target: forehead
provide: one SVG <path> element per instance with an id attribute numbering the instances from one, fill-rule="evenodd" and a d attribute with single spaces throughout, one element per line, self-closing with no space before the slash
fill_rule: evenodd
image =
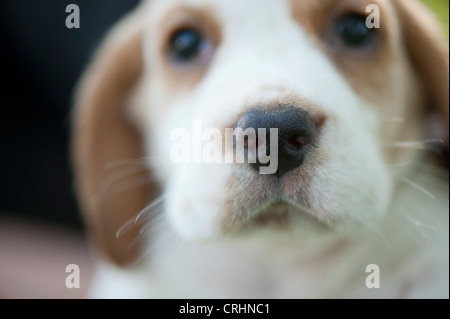
<path id="1" fill-rule="evenodd" d="M 297 57 L 293 59 L 284 59 L 294 65 L 301 64 L 305 57 L 304 45 L 310 46 L 314 40 L 315 47 L 325 53 L 346 78 L 359 80 L 351 82 L 370 91 L 370 95 L 378 96 L 380 92 L 375 88 L 385 89 L 383 77 L 394 56 L 400 56 L 399 26 L 395 18 L 396 13 L 394 4 L 389 0 L 235 0 L 148 0 L 150 5 L 150 15 L 147 21 L 153 31 L 147 38 L 153 43 L 166 42 L 167 35 L 180 25 L 187 17 L 189 21 L 195 20 L 206 21 L 206 27 L 213 30 L 217 37 L 222 39 L 220 48 L 233 47 L 227 53 L 233 56 L 239 50 L 239 59 L 244 60 L 245 54 L 255 57 L 266 57 L 274 61 L 278 61 L 290 54 Z M 368 60 L 339 59 L 330 52 L 325 44 L 330 25 L 337 15 L 348 13 L 366 14 L 366 7 L 371 4 L 376 4 L 380 10 L 381 26 L 380 32 L 385 42 L 379 53 Z M 367 74 L 376 74 L 372 78 Z M 241 49 L 235 51 L 236 46 Z"/>
<path id="2" fill-rule="evenodd" d="M 203 9 L 215 12 L 218 17 L 227 18 L 232 18 L 237 21 L 241 20 L 243 18 L 247 18 L 251 17 L 243 15 L 243 13 L 252 13 L 252 18 L 256 18 L 260 17 L 262 13 L 271 12 L 273 14 L 278 14 L 281 12 L 285 14 L 289 13 L 289 6 L 290 0 L 246 0 L 242 1 L 228 0 L 148 0 L 151 6 L 161 12 L 172 10 L 176 7 L 180 9 L 184 8 Z M 269 18 L 266 15 L 265 18 Z"/>
<path id="3" fill-rule="evenodd" d="M 326 39 L 332 23 L 340 15 L 351 13 L 366 15 L 370 13 L 367 6 L 376 5 L 379 9 L 381 27 L 380 32 L 391 47 L 397 46 L 399 37 L 398 27 L 395 17 L 396 13 L 393 3 L 389 0 L 240 0 L 149 0 L 151 5 L 149 23 L 154 31 L 161 34 L 166 34 L 183 21 L 187 19 L 191 21 L 207 21 L 206 29 L 212 29 L 217 34 L 223 35 L 222 39 L 245 45 L 245 47 L 259 48 L 269 46 L 280 49 L 290 47 L 301 40 L 313 39 L 318 46 L 326 50 L 322 45 Z"/>
<path id="4" fill-rule="evenodd" d="M 149 0 L 154 16 L 162 17 L 166 14 L 175 10 L 192 9 L 203 11 L 208 14 L 213 14 L 215 18 L 222 22 L 234 22 L 231 26 L 238 24 L 242 27 L 242 23 L 248 25 L 250 21 L 254 25 L 260 22 L 260 25 L 271 27 L 276 27 L 276 23 L 287 19 L 294 20 L 301 24 L 308 25 L 319 23 L 331 9 L 341 6 L 345 6 L 350 9 L 363 13 L 368 5 L 374 4 L 378 6 L 382 15 L 392 10 L 392 3 L 388 0 L 243 0 L 239 1 L 233 0 Z"/>
<path id="5" fill-rule="evenodd" d="M 243 0 L 239 1 L 233 0 L 150 0 L 151 7 L 149 23 L 154 25 L 154 30 L 162 30 L 167 29 L 169 24 L 176 24 L 178 19 L 183 20 L 182 14 L 188 12 L 194 19 L 203 20 L 210 20 L 216 24 L 222 34 L 234 37 L 244 36 L 253 33 L 267 33 L 294 21 L 289 18 L 291 15 L 290 0 Z"/>

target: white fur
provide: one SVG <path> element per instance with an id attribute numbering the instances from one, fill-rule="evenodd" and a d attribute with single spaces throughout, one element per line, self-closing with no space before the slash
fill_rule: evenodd
<path id="1" fill-rule="evenodd" d="M 385 159 L 381 134 L 385 121 L 377 112 L 378 104 L 355 93 L 330 60 L 291 16 L 288 2 L 277 0 L 252 0 L 240 1 L 218 0 L 153 1 L 149 6 L 149 14 L 145 40 L 146 75 L 139 85 L 131 114 L 144 136 L 149 156 L 154 156 L 149 164 L 168 199 L 163 204 L 163 216 L 151 235 L 145 257 L 135 269 L 120 270 L 103 265 L 94 288 L 94 296 L 113 297 L 256 298 L 385 297 L 448 297 L 448 181 L 426 174 L 408 175 L 430 190 L 437 199 L 432 200 L 415 188 L 399 183 Z M 283 97 L 283 92 L 262 90 L 261 86 L 283 88 L 284 92 L 303 98 L 331 119 L 325 125 L 319 145 L 323 158 L 309 158 L 301 168 L 306 173 L 318 159 L 321 163 L 308 183 L 298 180 L 301 172 L 288 173 L 279 186 L 243 165 L 175 165 L 170 162 L 170 131 L 179 127 L 190 129 L 194 120 L 201 119 L 203 127 L 224 128 L 249 107 L 263 104 L 275 97 Z M 211 4 L 222 28 L 223 39 L 208 73 L 193 89 L 175 94 L 161 79 L 163 72 L 155 38 L 160 19 L 176 3 L 186 3 L 195 7 Z M 254 230 L 244 236 L 222 237 L 221 218 L 225 214 L 224 203 L 232 200 L 236 214 L 256 215 L 263 207 L 278 199 L 284 199 L 302 212 L 283 233 L 269 228 Z M 403 115 L 407 108 L 405 96 L 410 88 L 399 84 L 396 91 L 380 97 L 379 103 L 392 102 L 399 117 Z M 381 270 L 381 289 L 365 288 L 365 267 L 370 264 L 378 264 Z M 409 75 L 394 66 L 400 61 L 392 61 L 392 70 L 386 79 L 387 86 L 400 83 Z M 249 189 L 270 197 L 264 204 L 248 196 Z M 233 174 L 240 176 L 240 184 L 231 190 L 226 186 Z M 298 199 L 300 195 L 309 197 L 312 208 L 303 207 Z M 332 224 L 335 231 L 319 231 L 321 222 Z M 161 107 L 168 113 L 161 117 Z"/>

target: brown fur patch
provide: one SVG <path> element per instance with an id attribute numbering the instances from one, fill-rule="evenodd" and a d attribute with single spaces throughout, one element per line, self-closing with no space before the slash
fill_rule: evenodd
<path id="1" fill-rule="evenodd" d="M 386 91 L 385 78 L 393 57 L 392 46 L 389 41 L 393 42 L 389 34 L 391 29 L 392 17 L 389 16 L 389 8 L 386 8 L 386 4 L 383 0 L 341 1 L 336 0 L 314 1 L 305 1 L 291 0 L 292 16 L 313 38 L 316 44 L 327 54 L 347 80 L 350 85 L 358 92 L 370 100 L 376 99 Z M 378 31 L 378 42 L 373 52 L 352 52 L 344 49 L 338 45 L 330 45 L 337 40 L 334 39 L 333 25 L 337 18 L 345 14 L 350 13 L 359 14 L 363 16 L 368 15 L 365 11 L 367 5 L 376 4 L 380 6 L 382 26 Z"/>
<path id="2" fill-rule="evenodd" d="M 120 238 L 116 238 L 116 232 L 124 223 L 132 218 L 148 203 L 152 190 L 147 182 L 145 186 L 130 187 L 116 194 L 102 194 L 104 182 L 121 172 L 122 166 L 107 166 L 121 160 L 140 159 L 143 155 L 140 135 L 125 116 L 125 101 L 130 91 L 139 79 L 142 72 L 142 30 L 139 26 L 131 27 L 137 18 L 131 17 L 122 24 L 112 33 L 99 52 L 91 67 L 85 75 L 80 87 L 76 109 L 73 136 L 73 149 L 77 188 L 90 235 L 104 256 L 120 265 L 124 265 L 134 260 L 139 252 L 140 246 L 129 247 L 139 234 L 139 227 L 136 227 Z"/>
<path id="3" fill-rule="evenodd" d="M 394 2 L 401 22 L 403 34 L 403 40 L 406 46 L 409 56 L 411 62 L 420 79 L 420 81 L 427 94 L 427 98 L 426 102 L 428 109 L 436 111 L 440 116 L 446 127 L 447 146 L 448 146 L 449 126 L 449 48 L 448 43 L 445 39 L 441 27 L 435 18 L 427 8 L 417 1 L 411 1 L 399 0 Z"/>

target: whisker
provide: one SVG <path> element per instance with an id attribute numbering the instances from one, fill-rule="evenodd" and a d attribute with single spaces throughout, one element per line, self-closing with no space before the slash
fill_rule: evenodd
<path id="1" fill-rule="evenodd" d="M 147 237 L 147 234 L 139 234 L 126 246 L 126 250 L 130 250 L 138 244 L 144 239 Z"/>
<path id="2" fill-rule="evenodd" d="M 369 198 L 376 207 L 380 207 L 379 206 L 376 200 L 373 196 L 373 195 L 369 193 L 369 192 L 365 190 L 361 190 L 361 192 Z"/>
<path id="3" fill-rule="evenodd" d="M 356 219 L 368 227 L 370 230 L 381 238 L 387 247 L 391 252 L 391 253 L 395 253 L 395 251 L 392 246 L 387 239 L 386 236 L 377 225 L 367 220 L 360 216 L 355 216 Z M 378 203 L 377 202 L 373 196 L 369 191 L 361 189 L 356 189 L 354 190 L 358 191 L 362 194 L 366 195 L 369 200 L 373 203 L 375 207 L 379 207 Z"/>
<path id="4" fill-rule="evenodd" d="M 162 195 L 159 197 L 151 203 L 138 213 L 135 219 L 135 223 L 137 223 L 140 218 L 144 215 L 151 211 L 154 207 L 156 207 L 165 201 L 169 196 L 167 195 Z"/>
<path id="5" fill-rule="evenodd" d="M 441 234 L 441 232 L 438 228 L 431 225 L 427 224 L 412 216 L 404 212 L 403 214 L 405 215 L 408 220 L 409 221 L 419 229 L 420 229 L 426 239 L 426 235 L 425 232 L 421 229 L 423 228 L 431 230 L 437 233 L 437 234 Z"/>
<path id="6" fill-rule="evenodd" d="M 400 168 L 410 165 L 409 169 L 416 171 L 420 173 L 424 173 L 429 175 L 439 177 L 448 180 L 449 178 L 449 171 L 446 169 L 440 168 L 436 166 L 432 165 L 417 165 L 416 161 L 411 160 L 405 162 L 396 164 L 388 165 L 386 167 L 391 169 Z"/>
<path id="7" fill-rule="evenodd" d="M 433 231 L 437 234 L 441 233 L 438 227 L 433 226 L 425 223 L 421 221 L 416 217 L 414 217 L 407 212 L 405 208 L 399 207 L 399 211 L 406 219 L 409 225 L 414 226 L 414 228 L 402 227 L 402 232 L 406 234 L 422 247 L 428 245 L 428 238 L 427 233 L 423 229 L 429 229 Z M 417 235 L 417 231 L 425 241 L 426 242 L 420 241 Z"/>
<path id="8" fill-rule="evenodd" d="M 449 179 L 449 171 L 445 169 L 440 169 L 439 167 L 433 166 L 427 166 L 419 165 L 421 166 L 414 165 L 412 168 L 420 172 L 426 173 L 434 176 L 441 177 L 445 179 Z"/>
<path id="9" fill-rule="evenodd" d="M 415 162 L 411 161 L 407 161 L 405 162 L 404 162 L 396 164 L 387 165 L 386 167 L 391 168 L 398 168 L 403 167 L 409 165 L 410 165 Z"/>
<path id="10" fill-rule="evenodd" d="M 130 250 L 131 249 L 149 236 L 150 234 L 164 226 L 166 221 L 164 215 L 160 215 L 161 217 L 156 219 L 155 222 L 150 223 L 151 227 L 146 227 L 145 231 L 141 230 L 137 236 L 127 245 L 126 249 Z M 162 238 L 158 236 L 157 242 L 145 255 L 140 257 L 141 261 L 144 257 L 145 258 L 155 251 L 157 247 L 159 247 L 166 242 L 172 237 L 176 238 L 175 234 L 169 231 Z"/>
<path id="11" fill-rule="evenodd" d="M 435 196 L 433 194 L 423 187 L 419 185 L 419 184 L 404 176 L 400 176 L 400 180 L 412 187 L 421 193 L 425 195 L 434 200 L 435 200 Z"/>
<path id="12" fill-rule="evenodd" d="M 159 213 L 161 213 L 161 207 L 157 207 L 157 210 L 152 211 L 155 213 L 151 217 L 146 219 L 142 216 L 138 219 L 136 219 L 136 216 L 143 211 L 141 211 L 135 216 L 126 221 L 125 223 L 120 226 L 116 233 L 116 240 L 128 233 L 133 229 L 140 225 L 147 224 L 139 230 L 139 234 L 136 237 L 128 246 L 130 247 L 126 249 L 130 249 L 139 242 L 140 238 L 141 239 L 147 234 L 161 227 L 161 223 L 163 215 Z M 150 205 L 143 209 L 146 210 Z"/>
<path id="13" fill-rule="evenodd" d="M 121 180 L 139 173 L 143 173 L 148 169 L 145 167 L 130 167 L 132 168 L 124 169 L 111 176 L 104 181 L 100 186 L 100 193 L 104 193 L 111 185 Z"/>
<path id="14" fill-rule="evenodd" d="M 135 222 L 136 218 L 137 217 L 133 216 L 122 224 L 117 230 L 115 235 L 116 239 L 118 239 L 122 236 L 126 235 L 130 231 L 136 227 L 143 224 L 147 222 L 149 222 L 150 221 L 142 218 L 138 223 Z"/>
<path id="15" fill-rule="evenodd" d="M 414 203 L 408 202 L 403 202 L 401 206 L 396 205 L 396 209 L 398 209 L 403 215 L 407 215 L 411 216 L 409 212 L 413 212 L 415 216 L 412 218 L 418 219 L 419 217 L 421 221 L 426 220 L 429 226 L 439 230 L 440 226 L 439 227 L 440 223 L 433 217 L 434 216 L 424 212 L 424 210 L 427 210 L 429 206 L 428 206 L 426 200 L 425 202 L 421 200 L 422 201 Z"/>
<path id="16" fill-rule="evenodd" d="M 391 252 L 391 253 L 395 253 L 395 251 L 391 244 L 390 243 L 387 239 L 385 235 L 379 228 L 380 227 L 374 226 L 372 229 L 372 231 L 380 237 L 383 241 L 387 247 Z"/>
<path id="17" fill-rule="evenodd" d="M 373 233 L 380 237 L 385 244 L 387 248 L 392 252 L 390 253 L 395 253 L 395 251 L 392 246 L 387 239 L 386 236 L 378 226 L 372 222 L 369 221 L 360 216 L 355 216 L 358 220 L 368 227 Z M 373 204 L 374 206 L 379 208 L 380 207 L 373 195 L 368 191 L 363 189 L 354 189 L 360 192 L 362 194 L 366 195 Z"/>
<path id="18" fill-rule="evenodd" d="M 93 202 L 95 207 L 96 207 L 101 204 L 104 200 L 113 196 L 129 190 L 135 188 L 142 186 L 147 185 L 153 184 L 153 180 L 152 182 L 149 177 L 147 175 L 140 178 L 136 178 L 131 181 L 128 183 L 124 183 L 119 187 L 117 187 L 106 194 L 100 194 L 94 195 L 92 199 L 91 199 Z"/>
<path id="19" fill-rule="evenodd" d="M 149 235 L 163 226 L 164 226 L 165 219 L 164 218 L 165 216 L 161 214 L 157 214 L 156 216 L 152 216 L 151 220 L 146 220 L 147 225 L 141 228 L 137 236 L 127 245 L 126 249 L 129 250 L 131 249 L 137 244 L 148 237 Z M 136 226 L 137 224 L 133 222 L 132 221 L 132 226 Z M 144 220 L 142 217 L 140 220 Z M 157 213 L 160 213 L 160 209 L 159 212 Z M 143 224 L 143 221 L 142 223 L 139 224 Z"/>
<path id="20" fill-rule="evenodd" d="M 419 239 L 417 235 L 415 234 L 413 229 L 408 228 L 404 227 L 403 226 L 400 230 L 402 233 L 408 236 L 408 238 L 412 239 L 417 244 L 422 247 L 426 246 L 427 240 L 426 238 L 425 241 L 426 239 L 425 243 Z"/>
<path id="21" fill-rule="evenodd" d="M 161 212 L 162 212 L 162 208 L 161 206 L 156 208 L 153 212 L 154 212 L 154 215 L 148 223 L 140 229 L 139 233 L 142 234 L 146 233 L 150 233 L 156 230 L 162 226 L 162 222 L 165 217 Z"/>
<path id="22" fill-rule="evenodd" d="M 406 149 L 419 150 L 436 151 L 436 144 L 446 144 L 444 143 L 446 142 L 441 139 L 428 139 L 430 140 L 420 141 L 399 141 L 395 142 L 385 145 L 385 147 L 401 148 Z"/>
<path id="23" fill-rule="evenodd" d="M 387 239 L 385 234 L 381 231 L 379 227 L 372 223 L 366 220 L 357 217 L 359 221 L 366 225 L 371 231 L 380 237 L 387 247 L 391 252 L 391 253 L 395 253 L 395 251 L 394 249 Z"/>
<path id="24" fill-rule="evenodd" d="M 132 217 L 120 226 L 116 232 L 115 237 L 117 239 L 119 239 L 121 235 L 125 235 L 132 227 L 133 229 L 136 224 L 134 222 L 135 218 L 133 217 Z"/>

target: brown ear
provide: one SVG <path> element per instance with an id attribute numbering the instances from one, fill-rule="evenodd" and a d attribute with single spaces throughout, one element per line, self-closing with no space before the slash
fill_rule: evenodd
<path id="1" fill-rule="evenodd" d="M 427 7 L 418 1 L 406 0 L 397 0 L 396 3 L 402 24 L 405 39 L 408 52 L 412 63 L 420 77 L 428 95 L 427 101 L 431 111 L 436 112 L 442 120 L 442 123 L 445 127 L 445 131 L 442 135 L 446 140 L 448 148 L 449 124 L 449 50 L 448 43 L 443 33 L 442 28 L 437 20 Z"/>
<path id="2" fill-rule="evenodd" d="M 73 136 L 73 154 L 77 191 L 90 236 L 105 258 L 122 266 L 134 260 L 139 252 L 139 245 L 132 245 L 139 234 L 139 226 L 117 238 L 116 234 L 119 228 L 135 216 L 149 201 L 152 190 L 148 182 L 143 186 L 128 187 L 118 184 L 127 182 L 132 186 L 126 179 L 114 183 L 115 192 L 105 193 L 104 189 L 108 181 L 115 182 L 111 178 L 123 172 L 123 166 L 112 165 L 124 160 L 139 159 L 143 156 L 140 134 L 126 116 L 126 102 L 141 76 L 143 66 L 142 49 L 143 22 L 136 12 L 130 15 L 113 30 L 101 47 L 96 57 L 81 81 L 76 103 Z"/>

